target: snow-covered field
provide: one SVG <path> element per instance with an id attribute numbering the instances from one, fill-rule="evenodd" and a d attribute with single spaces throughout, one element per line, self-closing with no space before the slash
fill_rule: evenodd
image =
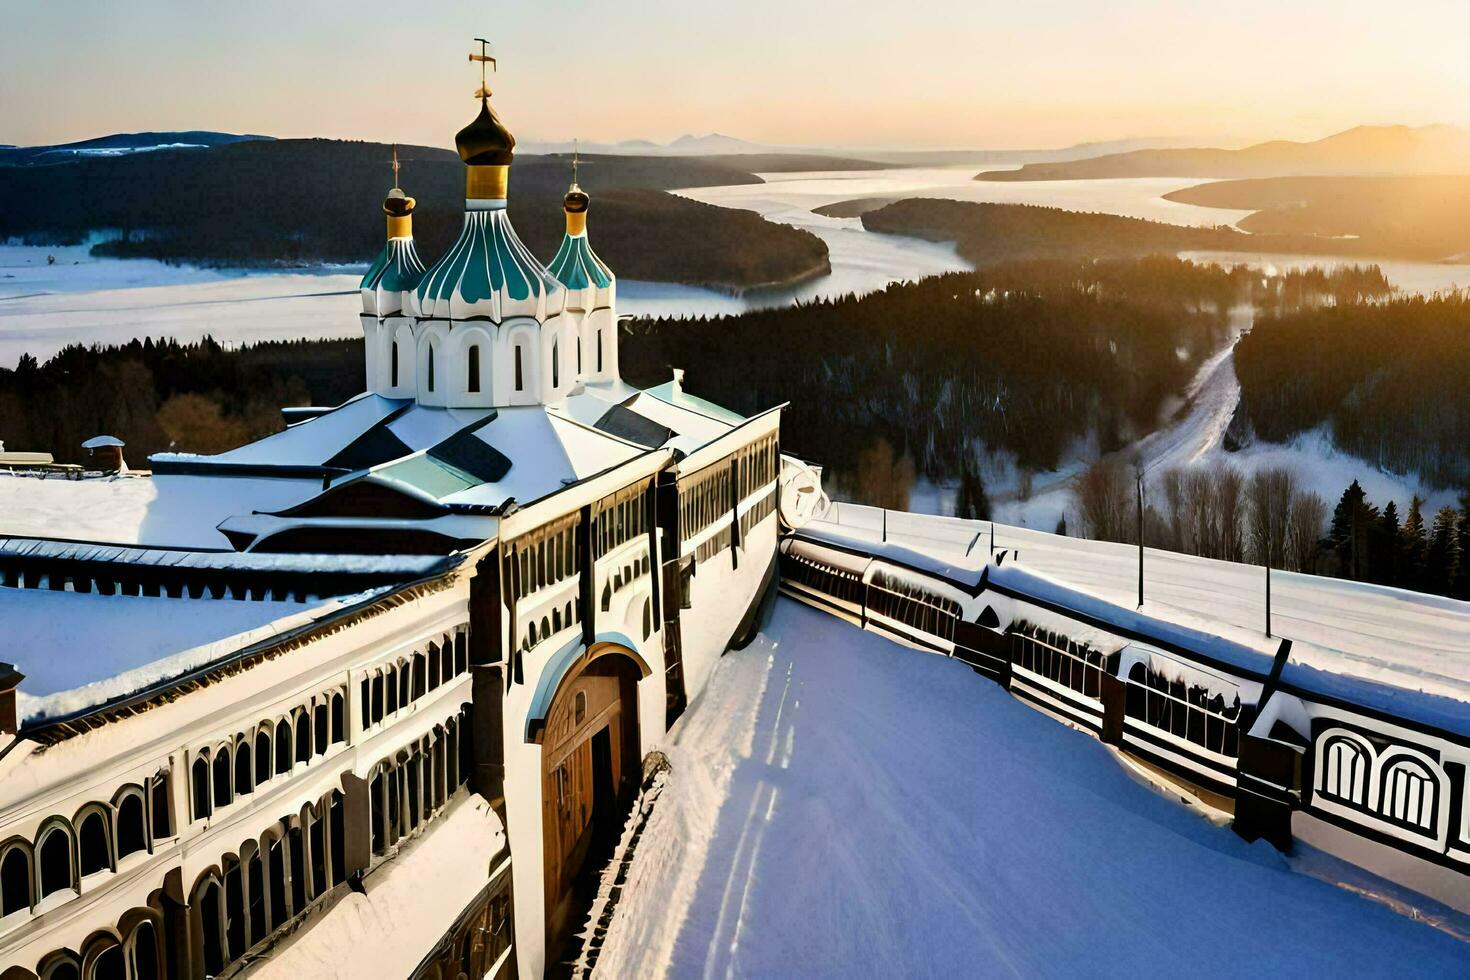
<path id="1" fill-rule="evenodd" d="M 1470 703 L 1470 602 L 1332 578 L 1277 571 L 1271 577 L 1272 634 L 1302 642 L 1294 647 L 1292 661 L 1410 691 L 1421 691 Z M 1265 569 L 1146 548 L 1144 564 L 1145 611 L 1167 619 L 1223 624 L 1265 636 Z M 1129 609 L 1137 602 L 1137 551 L 1133 546 L 1067 537 L 996 523 L 993 530 L 996 550 L 1009 550 L 1021 566 Z M 871 540 L 886 540 L 953 559 L 969 552 L 971 562 L 979 564 L 989 558 L 991 523 L 889 511 L 887 518 L 877 509 L 839 503 L 810 527 Z"/>
<path id="2" fill-rule="evenodd" d="M 753 646 L 724 656 L 707 688 L 670 734 L 671 773 L 637 850 L 597 968 L 606 976 L 1222 976 L 1273 973 L 1294 976 L 1463 976 L 1470 949 L 1452 936 L 1292 868 L 1263 841 L 1250 845 L 1134 781 L 1102 745 L 1023 705 L 958 662 L 911 651 L 783 598 Z"/>

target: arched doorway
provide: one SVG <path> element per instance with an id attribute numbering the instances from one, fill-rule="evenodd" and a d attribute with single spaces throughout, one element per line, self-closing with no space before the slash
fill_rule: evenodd
<path id="1" fill-rule="evenodd" d="M 538 738 L 542 742 L 544 874 L 548 964 L 557 962 L 595 894 L 597 870 L 605 864 L 615 846 L 640 778 L 637 684 L 644 672 L 632 653 L 614 644 L 597 644 L 573 664 L 558 686 Z"/>

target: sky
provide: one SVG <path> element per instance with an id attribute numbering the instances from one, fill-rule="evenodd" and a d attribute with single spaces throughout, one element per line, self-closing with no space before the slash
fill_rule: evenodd
<path id="1" fill-rule="evenodd" d="M 498 112 L 521 140 L 668 140 L 685 133 L 720 132 L 764 143 L 859 148 L 1048 148 L 1086 141 L 1154 137 L 1198 145 L 1238 145 L 1266 138 L 1313 139 L 1360 124 L 1470 123 L 1470 4 L 1460 0 L 1037 0 L 997 3 L 986 0 L 743 0 L 739 3 L 677 0 L 419 0 L 250 0 L 4 0 L 0 7 L 7 42 L 0 63 L 0 143 L 54 143 L 125 131 L 195 129 L 446 145 L 473 114 L 477 71 L 466 59 L 475 35 L 490 38 L 501 69 L 491 80 Z"/>

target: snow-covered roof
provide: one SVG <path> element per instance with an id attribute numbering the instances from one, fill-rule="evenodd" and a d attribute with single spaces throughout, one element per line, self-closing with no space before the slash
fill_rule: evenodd
<path id="1" fill-rule="evenodd" d="M 151 548 L 99 543 L 16 537 L 0 537 L 0 559 L 9 558 L 53 561 L 100 562 L 194 571 L 264 571 L 278 573 L 315 573 L 328 572 L 355 575 L 390 575 L 405 581 L 426 575 L 445 566 L 445 560 L 442 556 L 304 554 L 249 554 L 230 551 L 207 551 Z"/>
<path id="2" fill-rule="evenodd" d="M 18 689 L 18 711 L 22 726 L 68 716 L 144 690 L 220 660 L 256 642 L 302 626 L 366 597 L 344 597 L 306 606 L 293 602 L 107 596 L 46 590 L 0 587 L 0 630 L 6 655 L 25 676 Z"/>
<path id="3" fill-rule="evenodd" d="M 312 976 L 372 977 L 410 976 L 425 954 L 509 860 L 504 830 L 498 817 L 482 797 L 472 793 L 451 802 L 445 813 L 428 823 L 423 835 L 406 844 L 395 856 L 363 878 L 361 890 L 351 890 L 325 915 L 296 931 L 251 966 L 251 976 L 266 978 L 294 978 Z"/>
<path id="4" fill-rule="evenodd" d="M 116 437 L 108 435 L 100 435 L 91 438 L 81 443 L 81 447 L 88 450 L 107 447 L 124 447 L 125 443 Z"/>
<path id="5" fill-rule="evenodd" d="M 328 412 L 291 426 L 282 431 L 226 452 L 210 456 L 172 453 L 156 454 L 150 458 L 157 473 L 167 472 L 178 465 L 239 466 L 276 468 L 291 467 L 321 467 L 368 430 L 406 410 L 412 403 L 365 392 Z"/>

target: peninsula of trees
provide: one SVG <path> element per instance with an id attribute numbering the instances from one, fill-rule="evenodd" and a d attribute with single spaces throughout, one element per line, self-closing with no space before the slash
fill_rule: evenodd
<path id="1" fill-rule="evenodd" d="M 391 178 L 387 145 L 327 140 L 251 140 L 206 148 L 162 150 L 111 157 L 70 157 L 54 165 L 0 166 L 0 236 L 37 244 L 76 244 L 100 233 L 108 238 L 93 250 L 98 254 L 213 265 L 262 266 L 331 263 L 366 264 L 381 247 L 383 232 L 380 205 Z M 621 277 L 709 286 L 734 291 L 810 277 L 828 269 L 825 243 L 806 231 L 766 221 L 754 213 L 705 205 L 667 192 L 671 188 L 761 182 L 749 169 L 707 158 L 610 156 L 585 158 L 578 179 L 594 196 L 593 227 L 597 250 Z M 421 255 L 436 256 L 453 243 L 463 218 L 463 165 L 452 151 L 423 147 L 400 147 L 405 189 L 419 201 L 414 225 Z M 563 233 L 561 199 L 571 175 L 569 158 L 528 156 L 516 160 L 510 187 L 517 231 L 533 251 L 549 260 Z M 781 160 L 762 156 L 748 163 L 779 170 Z"/>

